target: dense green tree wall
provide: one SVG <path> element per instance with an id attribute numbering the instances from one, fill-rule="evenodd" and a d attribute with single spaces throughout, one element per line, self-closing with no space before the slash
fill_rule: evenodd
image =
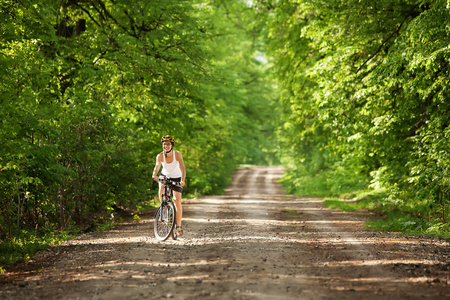
<path id="1" fill-rule="evenodd" d="M 238 2 L 218 2 L 166 0 L 153 1 L 103 0 L 92 1 L 74 0 L 0 1 L 0 104 L 0 240 L 12 238 L 21 230 L 33 228 L 38 232 L 75 225 L 85 227 L 102 218 L 107 218 L 114 208 L 133 208 L 140 203 L 151 200 L 156 192 L 156 184 L 150 181 L 162 134 L 173 134 L 176 139 L 176 148 L 183 153 L 188 172 L 186 194 L 220 193 L 229 181 L 229 175 L 239 163 L 264 163 L 267 155 L 259 147 L 271 125 L 264 122 L 272 96 L 265 92 L 267 84 L 261 76 L 264 66 L 255 59 L 259 49 L 248 43 L 245 20 L 222 18 L 226 10 L 233 16 L 240 7 Z M 230 43 L 235 46 L 223 51 L 223 46 Z M 231 64 L 240 66 L 232 69 Z"/>
<path id="2" fill-rule="evenodd" d="M 449 7 L 448 1 L 391 0 L 375 1 L 364 0 L 200 1 L 161 0 L 157 1 L 95 0 L 29 0 L 0 2 L 0 209 L 0 239 L 11 238 L 22 229 L 34 228 L 38 232 L 77 225 L 87 227 L 95 220 L 108 217 L 115 208 L 132 208 L 155 197 L 156 185 L 149 180 L 162 134 L 173 134 L 176 139 L 176 148 L 182 152 L 188 169 L 186 194 L 219 193 L 223 190 L 233 169 L 240 163 L 278 163 L 278 156 L 288 170 L 284 180 L 290 192 L 312 195 L 341 194 L 369 188 L 386 194 L 382 204 L 446 223 L 448 218 L 449 134 Z"/>
<path id="3" fill-rule="evenodd" d="M 326 195 L 350 192 L 370 186 L 386 192 L 385 203 L 396 209 L 413 211 L 425 218 L 437 218 L 444 222 L 448 219 L 449 164 L 450 101 L 448 92 L 449 80 L 450 11 L 448 1 L 385 0 L 381 1 L 358 0 L 352 1 L 286 0 L 282 1 L 255 1 L 254 5 L 259 14 L 261 29 L 266 36 L 270 55 L 274 60 L 274 69 L 281 91 L 281 119 L 279 133 L 285 163 L 290 167 L 286 181 L 292 192 Z"/>

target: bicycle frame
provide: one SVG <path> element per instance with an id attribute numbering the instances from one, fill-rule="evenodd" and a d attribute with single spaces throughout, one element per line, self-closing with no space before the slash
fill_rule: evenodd
<path id="1" fill-rule="evenodd" d="M 172 199 L 173 195 L 173 191 L 172 187 L 175 186 L 179 186 L 179 183 L 170 179 L 164 175 L 160 175 L 159 180 L 160 183 L 164 184 L 164 194 L 161 195 L 161 202 L 164 200 L 168 199 Z"/>
<path id="2" fill-rule="evenodd" d="M 163 208 L 168 204 L 166 203 L 172 202 L 173 195 L 173 191 L 172 187 L 175 186 L 179 186 L 179 183 L 170 179 L 164 175 L 160 175 L 159 180 L 160 183 L 164 184 L 164 192 L 161 196 L 161 202 L 160 207 Z M 163 220 L 163 216 L 161 213 L 161 221 Z"/>
<path id="3" fill-rule="evenodd" d="M 159 176 L 159 182 L 164 185 L 164 192 L 161 196 L 161 202 L 160 206 L 157 210 L 155 215 L 154 232 L 156 238 L 161 241 L 165 241 L 170 235 L 175 240 L 177 239 L 176 224 L 176 219 L 177 215 L 176 206 L 172 200 L 173 196 L 173 188 L 177 186 L 177 191 L 178 189 L 179 183 L 170 179 L 163 175 Z M 181 191 L 183 190 L 180 186 Z"/>

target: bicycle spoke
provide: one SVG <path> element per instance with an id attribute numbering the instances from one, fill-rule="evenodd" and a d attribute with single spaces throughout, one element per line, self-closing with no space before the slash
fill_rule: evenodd
<path id="1" fill-rule="evenodd" d="M 175 215 L 176 213 L 175 208 L 172 202 L 163 202 L 155 217 L 154 234 L 157 239 L 163 241 L 169 237 L 173 231 L 175 226 Z"/>

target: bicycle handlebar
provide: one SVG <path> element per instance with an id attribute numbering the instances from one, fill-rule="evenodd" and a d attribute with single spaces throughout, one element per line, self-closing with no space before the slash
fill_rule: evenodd
<path id="1" fill-rule="evenodd" d="M 167 177 L 163 175 L 160 175 L 158 181 L 165 184 L 168 184 L 176 186 L 180 186 L 180 182 L 178 182 L 171 180 Z"/>

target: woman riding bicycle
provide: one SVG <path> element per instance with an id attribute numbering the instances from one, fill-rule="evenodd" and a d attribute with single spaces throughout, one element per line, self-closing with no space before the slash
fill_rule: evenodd
<path id="1" fill-rule="evenodd" d="M 174 181 L 179 182 L 181 187 L 185 187 L 185 182 L 186 172 L 185 165 L 181 153 L 178 151 L 173 150 L 175 142 L 173 136 L 167 135 L 162 137 L 161 141 L 163 149 L 163 152 L 159 153 L 156 158 L 156 162 L 152 177 L 156 182 L 159 179 L 157 175 L 160 169 L 161 165 L 163 166 L 161 173 L 162 174 Z M 182 193 L 173 189 L 174 201 L 177 209 L 176 218 L 177 227 L 176 227 L 178 235 L 180 236 L 184 233 L 181 226 L 182 212 L 182 207 L 181 203 Z M 159 183 L 159 197 L 161 202 L 161 196 L 164 192 L 164 185 L 161 183 Z"/>

